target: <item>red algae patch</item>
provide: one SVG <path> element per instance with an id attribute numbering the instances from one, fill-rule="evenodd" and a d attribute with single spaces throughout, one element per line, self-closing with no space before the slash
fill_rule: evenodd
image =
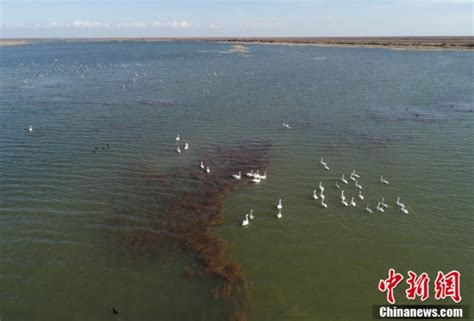
<path id="1" fill-rule="evenodd" d="M 146 187 L 147 195 L 153 201 L 145 211 L 147 215 L 134 218 L 133 214 L 114 221 L 121 231 L 117 236 L 122 244 L 136 256 L 160 256 L 172 250 L 179 250 L 196 259 L 200 269 L 188 269 L 187 276 L 210 277 L 218 282 L 211 292 L 214 298 L 228 301 L 232 307 L 228 320 L 246 321 L 246 308 L 248 300 L 247 280 L 239 262 L 229 257 L 228 244 L 214 234 L 213 227 L 223 222 L 222 199 L 235 188 L 244 186 L 251 181 L 243 174 L 240 182 L 230 176 L 239 172 L 245 173 L 253 169 L 265 170 L 268 166 L 271 144 L 267 142 L 252 142 L 245 145 L 218 147 L 201 156 L 203 162 L 210 167 L 210 174 L 201 169 L 198 163 L 185 167 L 174 168 L 165 173 L 155 173 L 140 169 L 132 171 Z"/>

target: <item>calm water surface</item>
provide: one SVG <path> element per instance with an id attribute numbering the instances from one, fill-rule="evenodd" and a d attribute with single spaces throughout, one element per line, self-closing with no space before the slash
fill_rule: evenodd
<path id="1" fill-rule="evenodd" d="M 110 307 L 118 308 L 121 320 L 224 320 L 230 308 L 208 294 L 215 281 L 208 278 L 185 278 L 185 270 L 197 262 L 183 253 L 175 252 L 165 258 L 132 256 L 112 235 L 120 228 L 112 223 L 123 216 L 146 217 L 151 196 L 135 177 L 136 168 L 163 173 L 179 166 L 198 166 L 201 152 L 210 148 L 267 140 L 273 144 L 266 183 L 238 188 L 223 201 L 224 221 L 214 232 L 231 245 L 229 255 L 239 261 L 249 281 L 248 319 L 253 320 L 371 320 L 371 305 L 385 303 L 385 296 L 376 289 L 378 280 L 385 277 L 390 266 L 406 276 L 406 271 L 428 272 L 434 282 L 437 271 L 460 270 L 463 303 L 474 304 L 473 183 L 473 142 L 474 116 L 473 89 L 474 55 L 469 52 L 422 52 L 379 49 L 266 46 L 249 46 L 248 56 L 232 52 L 228 44 L 170 43 L 63 43 L 0 47 L 0 317 L 4 320 L 115 320 Z M 333 183 L 344 173 L 347 179 L 353 168 L 360 174 L 365 200 L 356 199 L 357 207 L 345 208 Z M 369 214 L 362 209 L 383 197 L 390 206 L 384 214 Z M 325 186 L 327 210 L 312 199 L 312 192 L 321 180 Z M 174 151 L 176 133 L 190 143 L 190 150 L 178 156 Z M 251 207 L 257 216 L 248 228 L 240 228 L 240 222 Z M 283 220 L 275 220 L 277 198 L 283 198 Z M 394 205 L 399 195 L 411 214 L 401 214 Z M 351 181 L 344 189 L 349 199 L 357 193 Z M 395 291 L 397 302 L 403 303 L 405 285 Z M 330 164 L 327 172 L 318 164 L 321 156 Z M 378 180 L 381 174 L 391 182 L 383 187 Z M 287 121 L 294 129 L 285 131 L 280 122 Z M 433 291 L 429 303 L 435 304 Z"/>

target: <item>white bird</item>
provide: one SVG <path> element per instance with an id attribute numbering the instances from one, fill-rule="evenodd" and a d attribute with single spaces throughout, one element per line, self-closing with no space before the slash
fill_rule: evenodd
<path id="1" fill-rule="evenodd" d="M 321 205 L 323 208 L 327 208 L 327 205 L 324 201 L 324 199 L 321 199 Z"/>
<path id="2" fill-rule="evenodd" d="M 364 200 L 364 196 L 362 194 L 360 189 L 358 195 L 359 199 Z"/>
<path id="3" fill-rule="evenodd" d="M 351 201 L 350 203 L 353 208 L 354 206 L 355 208 L 356 204 L 354 200 L 354 196 L 353 198 L 352 196 Z"/>
<path id="4" fill-rule="evenodd" d="M 409 214 L 408 210 L 404 207 L 401 207 L 400 210 L 405 214 Z"/>
<path id="5" fill-rule="evenodd" d="M 323 166 L 325 170 L 329 171 L 330 169 L 328 165 L 327 164 Z"/>
<path id="6" fill-rule="evenodd" d="M 376 207 L 377 212 L 382 212 L 383 214 L 384 210 L 380 205 L 380 202 L 379 201 Z"/>
<path id="7" fill-rule="evenodd" d="M 360 177 L 356 172 L 354 169 L 351 174 L 353 176 L 357 178 L 361 178 Z"/>
<path id="8" fill-rule="evenodd" d="M 341 191 L 341 197 L 340 195 L 341 200 L 345 200 L 346 199 L 344 194 L 344 190 Z"/>
<path id="9" fill-rule="evenodd" d="M 322 185 L 322 183 L 320 180 L 319 186 L 319 190 L 322 192 L 324 192 L 325 189 L 324 188 Z"/>
<path id="10" fill-rule="evenodd" d="M 180 140 L 180 136 L 181 135 L 177 134 L 176 139 L 177 142 L 181 141 Z"/>
<path id="11" fill-rule="evenodd" d="M 203 161 L 200 162 L 200 167 L 201 169 L 205 169 L 205 167 Z"/>
<path id="12" fill-rule="evenodd" d="M 178 145 L 176 151 L 179 155 L 181 152 L 181 150 L 179 146 Z"/>
<path id="13" fill-rule="evenodd" d="M 280 198 L 277 206 L 277 209 L 280 210 L 282 209 L 282 201 Z"/>
<path id="14" fill-rule="evenodd" d="M 28 129 L 31 134 L 33 132 L 33 128 L 32 125 L 29 125 L 29 129 Z"/>
<path id="15" fill-rule="evenodd" d="M 337 181 L 335 183 L 336 188 L 339 189 L 340 187 Z"/>
<path id="16" fill-rule="evenodd" d="M 313 191 L 313 199 L 316 200 L 318 199 L 317 193 L 316 189 L 314 190 Z"/>
<path id="17" fill-rule="evenodd" d="M 374 213 L 373 212 L 369 207 L 369 204 L 368 203 L 365 210 L 370 213 Z"/>
<path id="18" fill-rule="evenodd" d="M 266 171 L 265 170 L 263 175 L 260 175 L 260 179 L 261 179 L 265 180 L 267 177 Z"/>
<path id="19" fill-rule="evenodd" d="M 341 179 L 341 180 L 344 184 L 348 184 L 348 182 L 345 178 L 343 173 Z"/>
<path id="20" fill-rule="evenodd" d="M 208 165 L 206 168 L 206 173 L 210 173 L 210 169 Z"/>
<path id="21" fill-rule="evenodd" d="M 288 124 L 284 122 L 282 122 L 282 126 L 286 128 L 287 129 L 291 129 L 291 126 Z"/>
<path id="22" fill-rule="evenodd" d="M 249 215 L 250 220 L 253 220 L 254 219 L 253 210 L 254 209 L 251 209 Z"/>
<path id="23" fill-rule="evenodd" d="M 405 207 L 405 204 L 400 202 L 400 198 L 398 195 L 396 203 L 399 207 Z"/>
<path id="24" fill-rule="evenodd" d="M 357 180 L 355 180 L 355 187 L 360 190 L 362 190 L 362 186 L 359 184 Z"/>
<path id="25" fill-rule="evenodd" d="M 184 150 L 188 150 L 189 148 L 189 146 L 187 142 L 185 142 L 184 149 Z"/>
<path id="26" fill-rule="evenodd" d="M 239 171 L 238 174 L 234 174 L 231 176 L 237 180 L 241 180 L 241 171 Z"/>
<path id="27" fill-rule="evenodd" d="M 245 218 L 242 222 L 242 226 L 246 226 L 249 225 L 249 216 L 250 215 L 246 214 Z"/>
<path id="28" fill-rule="evenodd" d="M 261 182 L 261 181 L 260 177 L 256 177 L 258 178 L 254 178 L 251 180 L 252 182 L 257 184 Z"/>
<path id="29" fill-rule="evenodd" d="M 280 219 L 282 218 L 282 214 L 280 209 L 277 215 L 277 218 Z"/>
<path id="30" fill-rule="evenodd" d="M 253 168 L 251 171 L 246 173 L 246 176 L 249 177 L 253 177 L 254 175 L 254 173 Z"/>
<path id="31" fill-rule="evenodd" d="M 384 202 L 384 198 L 382 198 L 380 203 L 383 207 L 388 208 L 389 206 Z"/>
<path id="32" fill-rule="evenodd" d="M 350 180 L 355 181 L 356 181 L 356 180 L 353 174 L 351 172 L 350 179 Z"/>
<path id="33" fill-rule="evenodd" d="M 321 192 L 320 195 L 321 200 L 324 201 L 325 199 L 325 194 L 324 196 L 323 192 Z"/>
<path id="34" fill-rule="evenodd" d="M 344 206 L 348 207 L 349 205 L 346 201 L 345 199 L 341 199 L 343 200 L 341 201 Z"/>
<path id="35" fill-rule="evenodd" d="M 385 179 L 382 177 L 384 176 L 380 176 L 380 182 L 384 184 L 387 184 L 388 186 L 389 182 Z"/>
<path id="36" fill-rule="evenodd" d="M 261 178 L 259 172 L 259 170 L 255 171 L 257 172 L 254 172 L 253 176 L 255 179 L 259 178 L 257 179 Z"/>
<path id="37" fill-rule="evenodd" d="M 327 165 L 326 161 L 325 163 L 322 157 L 320 160 L 320 164 L 324 166 Z"/>

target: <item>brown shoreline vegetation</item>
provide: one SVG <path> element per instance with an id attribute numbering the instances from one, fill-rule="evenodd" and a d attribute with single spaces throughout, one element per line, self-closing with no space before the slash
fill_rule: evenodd
<path id="1" fill-rule="evenodd" d="M 429 37 L 424 37 L 185 37 L 181 38 L 149 37 L 136 37 L 92 38 L 55 38 L 33 39 L 0 39 L 0 46 L 42 43 L 81 42 L 142 42 L 185 41 L 211 42 L 224 43 L 247 44 L 288 45 L 307 46 L 353 47 L 385 48 L 412 50 L 448 50 L 465 51 L 474 49 L 474 37 L 470 36 Z"/>
<path id="2" fill-rule="evenodd" d="M 246 277 L 238 261 L 229 257 L 227 243 L 215 235 L 213 228 L 223 222 L 222 199 L 235 188 L 247 185 L 251 181 L 245 177 L 239 182 L 230 176 L 240 171 L 245 172 L 251 169 L 259 169 L 263 170 L 269 166 L 269 155 L 272 145 L 268 142 L 254 142 L 245 145 L 217 148 L 202 156 L 205 164 L 211 167 L 209 175 L 196 164 L 186 167 L 173 169 L 165 173 L 156 173 L 141 169 L 133 169 L 133 175 L 146 186 L 147 198 L 152 199 L 152 204 L 145 205 L 146 222 L 138 223 L 143 214 L 139 217 L 131 209 L 127 216 L 116 220 L 114 224 L 119 232 L 114 236 L 133 255 L 139 257 L 156 256 L 160 257 L 167 252 L 179 250 L 197 261 L 198 268 L 188 269 L 187 277 L 198 276 L 211 278 L 218 283 L 210 292 L 215 299 L 226 300 L 232 307 L 228 320 L 239 321 L 247 320 L 248 293 Z"/>

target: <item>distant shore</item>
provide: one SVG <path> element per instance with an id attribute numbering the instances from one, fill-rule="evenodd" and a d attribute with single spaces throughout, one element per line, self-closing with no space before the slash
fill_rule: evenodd
<path id="1" fill-rule="evenodd" d="M 301 46 L 349 47 L 388 48 L 402 50 L 452 50 L 459 51 L 474 50 L 474 37 L 463 37 L 300 37 L 296 38 L 286 37 L 198 37 L 172 38 L 145 37 L 137 38 L 59 38 L 37 39 L 0 39 L 0 46 L 8 46 L 29 44 L 42 43 L 81 42 L 151 42 L 174 41 L 192 41 L 222 43 L 245 44 L 278 45 Z"/>
<path id="2" fill-rule="evenodd" d="M 453 50 L 462 51 L 474 49 L 474 37 L 363 37 L 351 38 L 346 38 L 225 38 L 203 39 L 203 41 L 210 41 L 222 43 L 249 44 L 279 45 L 300 46 L 314 46 L 337 47 L 353 47 L 386 48 L 402 50 Z"/>

